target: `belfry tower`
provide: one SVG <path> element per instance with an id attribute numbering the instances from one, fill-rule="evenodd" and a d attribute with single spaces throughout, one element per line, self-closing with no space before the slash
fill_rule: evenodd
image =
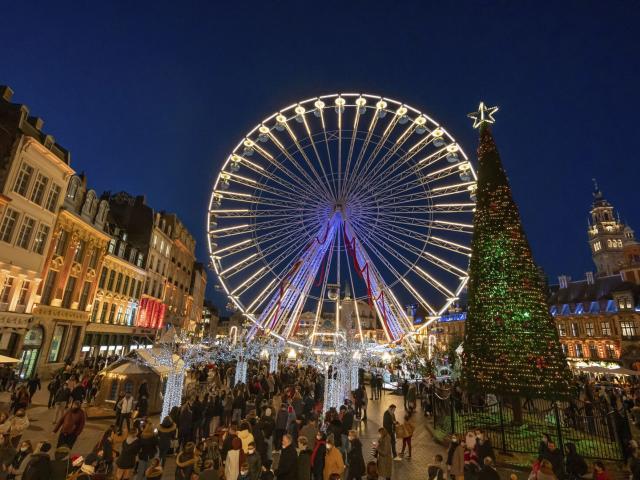
<path id="1" fill-rule="evenodd" d="M 619 216 L 614 215 L 614 208 L 604 197 L 594 178 L 593 204 L 590 212 L 591 216 L 588 229 L 588 240 L 590 247 L 593 261 L 596 266 L 598 276 L 605 276 L 619 273 L 620 269 L 624 262 L 624 256 L 623 249 L 626 245 L 636 243 L 633 230 L 628 226 L 621 222 Z"/>

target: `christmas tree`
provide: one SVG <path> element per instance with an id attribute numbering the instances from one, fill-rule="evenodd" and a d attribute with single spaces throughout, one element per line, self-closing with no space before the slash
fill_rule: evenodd
<path id="1" fill-rule="evenodd" d="M 469 276 L 468 315 L 466 319 L 463 362 L 463 377 L 470 392 L 496 393 L 502 395 L 555 399 L 566 397 L 569 391 L 570 374 L 554 323 L 547 306 L 544 288 L 532 256 L 500 157 L 489 126 L 498 107 L 487 108 L 481 102 L 479 112 L 468 115 L 475 120 L 473 128 L 479 128 L 477 199 Z"/>

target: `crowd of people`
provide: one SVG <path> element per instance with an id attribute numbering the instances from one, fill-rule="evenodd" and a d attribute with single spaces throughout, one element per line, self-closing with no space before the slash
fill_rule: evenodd
<path id="1" fill-rule="evenodd" d="M 324 392 L 323 377 L 314 369 L 282 365 L 278 373 L 269 373 L 266 365 L 251 364 L 246 383 L 234 385 L 234 365 L 200 365 L 190 372 L 182 404 L 156 423 L 148 416 L 148 386 L 143 382 L 135 392 L 122 393 L 115 402 L 115 422 L 105 430 L 95 445 L 77 444 L 86 422 L 85 405 L 91 404 L 99 387 L 98 365 L 69 365 L 55 375 L 46 387 L 49 393 L 48 408 L 53 410 L 53 431 L 58 435 L 54 444 L 22 440 L 23 433 L 30 425 L 27 410 L 36 391 L 43 388 L 37 376 L 24 384 L 9 381 L 0 385 L 11 391 L 10 414 L 0 413 L 0 480 L 143 480 L 174 476 L 178 480 L 375 480 L 392 478 L 395 463 L 413 455 L 414 414 L 420 405 L 425 416 L 432 414 L 431 400 L 434 386 L 431 382 L 400 381 L 397 399 L 404 402 L 404 414 L 396 418 L 397 405 L 392 404 L 384 411 L 375 441 L 365 446 L 360 438 L 361 426 L 367 419 L 368 402 L 384 396 L 382 375 L 374 371 L 367 388 L 364 382 L 339 406 L 325 412 L 322 403 Z M 446 455 L 435 455 L 424 475 L 430 480 L 499 480 L 493 447 L 488 436 L 480 429 L 461 435 L 453 435 Z M 596 480 L 610 480 L 605 466 L 599 461 L 589 468 L 572 443 L 565 444 L 565 452 L 560 452 L 551 438 L 546 434 L 540 443 L 538 459 L 533 466 L 529 480 L 575 480 L 590 476 Z M 621 406 L 631 411 L 640 402 L 624 393 L 585 385 L 581 394 L 595 405 Z M 640 449 L 631 441 L 628 456 L 632 480 L 640 480 Z M 84 450 L 89 453 L 83 456 L 71 452 Z"/>

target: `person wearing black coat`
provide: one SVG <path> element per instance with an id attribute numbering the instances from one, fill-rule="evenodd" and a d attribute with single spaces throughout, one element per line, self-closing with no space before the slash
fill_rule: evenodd
<path id="1" fill-rule="evenodd" d="M 49 453 L 51 446 L 48 442 L 42 442 L 39 446 L 36 452 L 31 455 L 22 477 L 23 480 L 50 480 L 51 474 L 51 461 Z"/>
<path id="2" fill-rule="evenodd" d="M 483 462 L 483 466 L 478 474 L 478 480 L 500 480 L 500 477 L 493 465 L 492 457 L 486 456 Z"/>
<path id="3" fill-rule="evenodd" d="M 311 463 L 313 478 L 315 480 L 323 480 L 323 474 L 326 452 L 326 438 L 323 432 L 318 432 L 313 450 L 311 456 Z"/>
<path id="4" fill-rule="evenodd" d="M 291 435 L 285 434 L 282 440 L 283 443 L 279 461 L 275 474 L 277 480 L 297 480 L 298 470 L 298 459 L 296 450 L 292 443 Z"/>
<path id="5" fill-rule="evenodd" d="M 54 453 L 54 458 L 51 462 L 51 473 L 50 480 L 66 480 L 71 468 L 70 455 L 70 451 L 68 447 L 64 446 L 56 449 Z"/>
<path id="6" fill-rule="evenodd" d="M 346 480 L 361 480 L 361 477 L 365 475 L 366 469 L 365 463 L 362 450 L 362 444 L 357 435 L 357 432 L 352 430 L 348 432 L 348 437 L 350 444 L 350 448 L 347 453 L 347 458 L 348 470 Z"/>
<path id="7" fill-rule="evenodd" d="M 193 441 L 193 418 L 192 411 L 189 404 L 187 403 L 180 408 L 179 419 L 177 423 L 178 427 L 178 431 L 179 445 L 181 449 L 187 442 Z"/>
<path id="8" fill-rule="evenodd" d="M 579 478 L 588 473 L 588 465 L 582 456 L 578 454 L 574 443 L 568 442 L 565 447 L 566 453 L 565 461 L 566 463 L 566 471 L 569 479 L 573 480 Z"/>
<path id="9" fill-rule="evenodd" d="M 138 465 L 137 469 L 136 480 L 144 480 L 148 462 L 158 454 L 158 438 L 154 431 L 153 423 L 147 423 L 140 437 L 140 449 L 138 453 Z"/>
<path id="10" fill-rule="evenodd" d="M 267 445 L 266 445 L 262 430 L 258 424 L 256 418 L 252 417 L 249 422 L 251 427 L 251 432 L 253 436 L 257 452 L 260 458 L 263 463 L 267 460 Z"/>
<path id="11" fill-rule="evenodd" d="M 552 465 L 553 471 L 558 479 L 564 478 L 564 461 L 562 453 L 555 445 L 553 442 L 549 442 L 547 447 L 547 451 L 543 454 L 543 458 L 548 460 Z"/>
<path id="12" fill-rule="evenodd" d="M 176 426 L 170 416 L 166 416 L 158 428 L 158 437 L 159 457 L 161 461 L 161 465 L 164 467 L 167 455 L 171 447 L 172 440 L 176 439 Z"/>

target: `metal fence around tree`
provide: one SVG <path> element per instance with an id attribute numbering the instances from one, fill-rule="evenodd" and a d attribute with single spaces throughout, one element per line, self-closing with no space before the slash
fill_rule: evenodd
<path id="1" fill-rule="evenodd" d="M 582 401 L 556 402 L 540 399 L 527 399 L 513 400 L 489 397 L 487 402 L 482 398 L 475 400 L 464 395 L 436 389 L 432 397 L 432 404 L 434 428 L 442 433 L 463 435 L 470 430 L 482 429 L 491 442 L 494 448 L 500 451 L 537 454 L 544 433 L 553 438 L 558 448 L 564 453 L 564 446 L 569 442 L 574 443 L 579 454 L 585 457 L 612 460 L 623 460 L 625 456 L 625 444 L 630 437 L 628 420 L 625 410 L 606 409 Z M 513 403 L 520 400 L 520 408 Z"/>

